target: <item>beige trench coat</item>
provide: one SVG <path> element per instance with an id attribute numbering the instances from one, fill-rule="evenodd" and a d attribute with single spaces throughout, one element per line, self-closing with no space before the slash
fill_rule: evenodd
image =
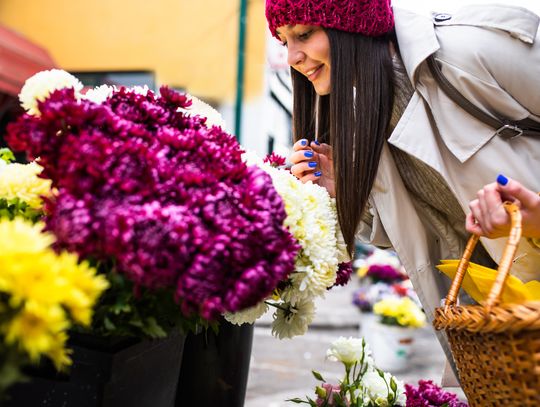
<path id="1" fill-rule="evenodd" d="M 469 213 L 468 205 L 481 187 L 494 181 L 499 173 L 518 180 L 532 190 L 540 191 L 540 137 L 523 137 L 507 140 L 495 135 L 494 130 L 471 116 L 449 99 L 437 86 L 430 74 L 425 61 L 428 56 L 435 53 L 445 75 L 461 93 L 488 113 L 515 120 L 530 118 L 540 121 L 540 40 L 537 36 L 539 17 L 527 10 L 515 6 L 467 6 L 454 15 L 421 16 L 395 8 L 396 32 L 403 64 L 416 91 L 388 142 L 428 164 L 440 173 L 457 198 L 464 212 Z M 456 257 L 464 249 L 442 236 L 435 236 L 422 221 L 422 215 L 417 212 L 395 166 L 389 148 L 384 146 L 376 180 L 369 200 L 373 223 L 360 225 L 358 235 L 360 240 L 384 247 L 394 247 L 404 265 L 431 321 L 434 309 L 445 296 L 449 281 L 435 269 L 440 259 Z M 540 250 L 523 238 L 512 273 L 527 281 L 540 278 Z M 498 263 L 506 239 L 482 239 L 483 244 L 493 259 Z M 449 356 L 448 345 L 443 335 L 438 334 L 445 353 Z"/>

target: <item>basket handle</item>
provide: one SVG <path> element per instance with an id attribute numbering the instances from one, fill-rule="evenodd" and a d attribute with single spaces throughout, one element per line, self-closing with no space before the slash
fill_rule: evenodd
<path id="1" fill-rule="evenodd" d="M 521 213 L 517 205 L 511 202 L 504 202 L 504 207 L 511 218 L 511 231 L 498 267 L 497 275 L 486 301 L 485 306 L 488 312 L 491 311 L 492 307 L 497 305 L 514 258 L 515 253 L 520 240 L 522 231 L 521 224 L 522 218 Z M 479 236 L 475 235 L 471 235 L 458 265 L 458 267 L 448 294 L 445 301 L 445 312 L 447 312 L 448 308 L 456 304 L 457 296 L 470 261 L 470 258 L 475 247 L 479 240 Z"/>

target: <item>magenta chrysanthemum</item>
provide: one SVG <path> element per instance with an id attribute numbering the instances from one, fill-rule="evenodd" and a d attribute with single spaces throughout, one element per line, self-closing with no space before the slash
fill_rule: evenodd
<path id="1" fill-rule="evenodd" d="M 207 127 L 205 118 L 185 112 L 191 103 L 189 97 L 162 86 L 159 97 L 152 92 L 141 94 L 124 89 L 116 90 L 101 104 L 76 97 L 74 89 L 62 89 L 53 92 L 47 100 L 38 103 L 40 116 L 25 115 L 9 126 L 6 138 L 15 151 L 25 151 L 30 158 L 38 158 L 44 168 L 43 176 L 51 179 L 57 194 L 46 202 L 46 227 L 56 235 L 57 247 L 78 253 L 82 258 L 114 259 L 118 270 L 130 278 L 136 286 L 151 289 L 171 288 L 185 313 L 197 312 L 207 319 L 215 318 L 224 312 L 234 312 L 255 305 L 270 294 L 292 272 L 298 247 L 295 240 L 283 225 L 286 215 L 283 203 L 267 174 L 255 167 L 247 167 L 241 160 L 242 149 L 234 138 L 217 126 Z"/>
<path id="2" fill-rule="evenodd" d="M 336 281 L 333 286 L 345 286 L 349 281 L 351 277 L 353 271 L 352 262 L 343 262 L 338 265 L 338 267 Z"/>
<path id="3" fill-rule="evenodd" d="M 443 390 L 438 386 L 434 384 L 431 380 L 420 380 L 418 387 L 407 384 L 405 386 L 407 399 L 406 404 L 407 407 L 440 407 L 444 406 L 451 407 L 468 407 L 468 403 L 461 402 L 455 394 Z"/>

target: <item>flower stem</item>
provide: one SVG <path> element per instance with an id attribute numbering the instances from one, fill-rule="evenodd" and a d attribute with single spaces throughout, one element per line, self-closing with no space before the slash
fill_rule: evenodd
<path id="1" fill-rule="evenodd" d="M 270 302 L 265 300 L 264 303 L 268 305 L 276 308 L 281 310 L 285 312 L 290 312 L 290 308 L 287 308 L 277 304 L 277 303 Z M 293 308 L 295 307 L 290 307 Z"/>

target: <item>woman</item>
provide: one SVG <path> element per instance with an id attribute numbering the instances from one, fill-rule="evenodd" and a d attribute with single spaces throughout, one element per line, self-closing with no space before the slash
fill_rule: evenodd
<path id="1" fill-rule="evenodd" d="M 540 122 L 540 47 L 537 37 L 539 18 L 525 9 L 501 6 L 470 6 L 454 15 L 436 14 L 432 19 L 402 10 L 392 10 L 389 0 L 266 0 L 266 14 L 270 30 L 288 49 L 288 61 L 291 67 L 294 94 L 293 131 L 295 140 L 292 171 L 300 180 L 317 182 L 336 196 L 339 220 L 348 248 L 352 250 L 355 237 L 378 246 L 392 247 L 396 250 L 418 293 L 429 319 L 446 294 L 449 281 L 434 269 L 441 259 L 460 257 L 470 231 L 495 238 L 508 232 L 508 219 L 500 205 L 504 198 L 528 199 L 521 202 L 525 215 L 524 237 L 540 238 L 540 199 L 533 191 L 540 191 L 540 137 L 497 135 L 493 129 L 472 116 L 448 98 L 433 79 L 426 59 L 433 54 L 443 73 L 462 94 L 489 114 L 514 120 L 529 119 Z M 531 239 L 523 239 L 512 272 L 525 281 L 539 278 L 540 250 Z M 483 239 L 472 259 L 493 268 L 501 255 L 506 239 Z M 500 185 L 492 183 L 501 172 Z M 446 342 L 441 336 L 441 342 L 448 355 Z"/>

